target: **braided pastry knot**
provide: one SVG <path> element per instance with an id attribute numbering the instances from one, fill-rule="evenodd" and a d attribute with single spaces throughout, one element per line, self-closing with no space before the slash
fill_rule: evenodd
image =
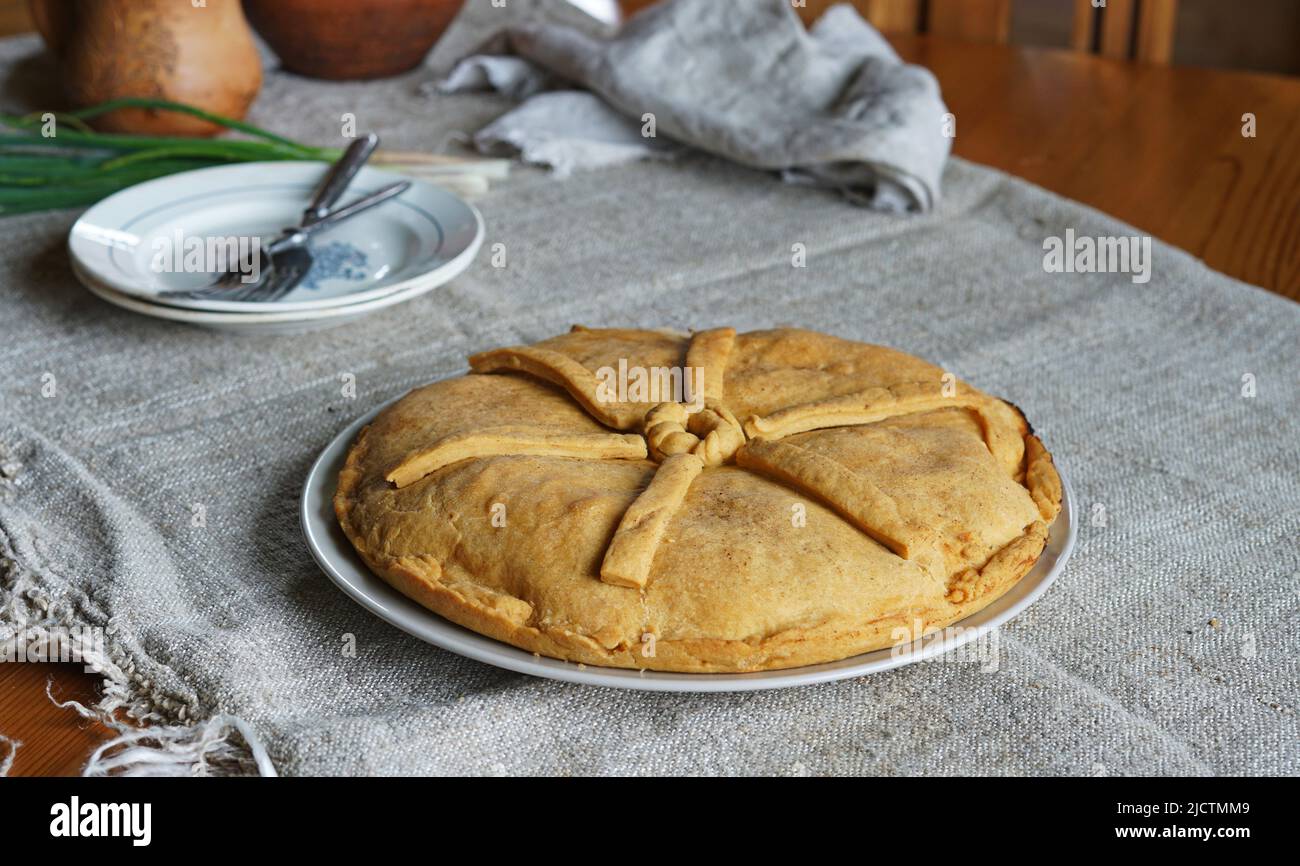
<path id="1" fill-rule="evenodd" d="M 698 412 L 690 413 L 685 404 L 668 402 L 659 404 L 646 413 L 643 423 L 648 449 L 652 458 L 660 462 L 672 455 L 691 453 L 699 457 L 706 466 L 718 466 L 729 460 L 744 443 L 745 437 L 742 427 L 732 413 L 720 405 L 708 405 Z"/>
<path id="2" fill-rule="evenodd" d="M 718 466 L 730 460 L 745 442 L 745 436 L 742 426 L 730 411 L 719 405 L 707 405 L 704 409 L 690 416 L 688 427 L 690 432 L 700 437 L 700 441 L 693 452 L 708 466 Z"/>
<path id="3" fill-rule="evenodd" d="M 699 438 L 685 430 L 690 414 L 684 404 L 672 402 L 665 402 L 655 406 L 646 413 L 643 420 L 644 433 L 651 457 L 659 462 L 670 456 L 691 452 L 700 442 Z"/>

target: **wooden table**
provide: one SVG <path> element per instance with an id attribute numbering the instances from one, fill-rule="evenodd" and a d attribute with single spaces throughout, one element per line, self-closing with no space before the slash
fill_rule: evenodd
<path id="1" fill-rule="evenodd" d="M 956 42 L 906 36 L 892 40 L 906 60 L 930 67 L 940 79 L 948 105 L 957 118 L 956 155 L 1004 170 L 1110 213 L 1204 259 L 1213 268 L 1295 299 L 1300 299 L 1300 79 L 1173 67 L 1144 67 L 1072 52 Z M 44 691 L 49 678 L 56 696 L 88 701 L 96 684 L 76 666 L 0 664 L 0 732 L 22 741 L 13 774 L 74 774 L 109 732 L 49 703 Z M 1243 113 L 1256 116 L 1257 137 L 1242 136 Z"/>
<path id="2" fill-rule="evenodd" d="M 1181 67 L 1138 65 L 1076 52 L 954 42 L 909 36 L 892 39 L 904 59 L 929 67 L 940 79 L 945 99 L 957 120 L 956 155 L 995 167 L 1113 215 L 1204 260 L 1211 268 L 1300 301 L 1300 78 Z M 1242 136 L 1245 114 L 1255 116 L 1256 137 Z"/>

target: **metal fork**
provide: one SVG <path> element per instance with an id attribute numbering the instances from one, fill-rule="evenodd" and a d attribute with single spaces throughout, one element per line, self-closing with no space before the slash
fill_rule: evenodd
<path id="1" fill-rule="evenodd" d="M 309 272 L 313 261 L 308 245 L 309 238 L 316 233 L 326 231 L 355 216 L 400 195 L 410 188 L 410 181 L 401 181 L 386 186 L 375 192 L 327 214 L 318 220 L 302 226 L 291 234 L 287 232 L 268 246 L 272 269 L 271 278 L 250 292 L 241 294 L 236 300 L 270 303 L 281 299 L 294 289 Z"/>
<path id="2" fill-rule="evenodd" d="M 352 142 L 339 159 L 330 166 L 307 208 L 303 212 L 300 225 L 306 226 L 323 218 L 338 200 L 356 175 L 369 159 L 379 144 L 378 136 L 371 132 Z M 258 287 L 266 278 L 269 263 L 266 251 L 259 246 L 259 279 L 250 285 L 245 279 L 246 274 L 237 270 L 227 270 L 213 284 L 188 292 L 196 298 L 227 291 L 242 294 Z"/>
<path id="3" fill-rule="evenodd" d="M 298 227 L 287 229 L 273 241 L 258 249 L 263 261 L 269 263 L 264 277 L 255 283 L 240 290 L 212 287 L 205 289 L 162 292 L 158 297 L 193 299 L 217 298 L 239 302 L 268 302 L 282 298 L 297 285 L 310 269 L 312 260 L 308 245 L 311 236 L 329 230 L 354 217 L 404 193 L 412 185 L 407 181 L 398 181 Z"/>

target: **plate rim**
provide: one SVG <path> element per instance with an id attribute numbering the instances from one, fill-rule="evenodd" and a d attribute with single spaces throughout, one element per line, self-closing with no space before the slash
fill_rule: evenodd
<path id="1" fill-rule="evenodd" d="M 284 160 L 235 163 L 195 169 L 149 180 L 118 191 L 96 202 L 80 215 L 68 230 L 66 246 L 74 271 L 83 283 L 88 276 L 102 289 L 150 306 L 183 310 L 194 313 L 256 315 L 316 312 L 384 299 L 413 289 L 467 258 L 472 261 L 481 247 L 485 234 L 485 225 L 481 214 L 475 206 L 460 196 L 434 183 L 374 166 L 366 166 L 358 176 L 375 173 L 397 180 L 406 180 L 416 188 L 422 188 L 448 197 L 453 203 L 466 209 L 476 222 L 474 236 L 464 250 L 431 270 L 424 271 L 396 283 L 328 299 L 276 303 L 276 313 L 257 308 L 264 305 L 253 302 L 215 301 L 216 306 L 205 306 L 203 301 L 176 302 L 163 300 L 159 295 L 138 291 L 134 284 L 115 278 L 111 272 L 95 274 L 93 262 L 84 261 L 74 244 L 95 212 L 130 194 L 139 194 L 149 187 L 165 187 L 181 178 L 210 173 L 239 173 L 263 170 L 325 167 L 324 163 L 302 160 Z M 457 275 L 462 269 L 451 273 L 447 280 Z"/>
<path id="2" fill-rule="evenodd" d="M 421 641 L 482 663 L 523 674 L 583 685 L 656 692 L 699 693 L 745 692 L 802 686 L 855 678 L 925 661 L 953 650 L 1007 624 L 1039 600 L 1064 570 L 1077 540 L 1077 523 L 1072 486 L 1053 455 L 1062 488 L 1062 508 L 1049 529 L 1049 546 L 1054 532 L 1065 531 L 1062 546 L 1044 575 L 1021 596 L 987 617 L 988 622 L 966 627 L 954 638 L 910 647 L 894 654 L 889 647 L 835 661 L 786 669 L 740 673 L 698 673 L 639 670 L 580 664 L 535 654 L 461 627 L 403 595 L 369 570 L 345 537 L 341 546 L 332 538 L 330 546 L 340 546 L 351 567 L 374 584 L 376 597 L 351 583 L 326 553 L 318 532 L 329 536 L 331 530 L 343 535 L 331 508 L 338 471 L 332 466 L 343 459 L 359 432 L 384 410 L 406 396 L 406 391 L 364 413 L 339 431 L 312 462 L 299 497 L 300 529 L 313 560 L 335 586 L 369 613 Z M 313 496 L 321 494 L 330 511 L 326 526 L 317 526 L 319 516 L 313 510 Z M 1015 587 L 987 607 L 945 628 L 957 627 L 993 608 L 1009 596 Z M 389 608 L 407 608 L 424 627 L 416 628 Z"/>

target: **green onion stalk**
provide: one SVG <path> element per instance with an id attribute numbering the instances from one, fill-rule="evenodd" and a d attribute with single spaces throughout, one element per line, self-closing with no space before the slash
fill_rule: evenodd
<path id="1" fill-rule="evenodd" d="M 218 115 L 185 104 L 150 98 L 122 98 L 68 113 L 54 114 L 52 136 L 43 115 L 14 116 L 0 113 L 0 216 L 64 208 L 85 207 L 121 189 L 151 179 L 193 169 L 250 161 L 295 160 L 332 162 L 338 159 L 343 149 L 305 145 L 247 123 Z M 204 139 L 95 132 L 85 121 L 123 107 L 179 112 L 209 121 L 243 137 Z M 437 167 L 449 158 L 430 154 L 390 153 L 376 156 L 376 162 L 391 167 Z"/>

